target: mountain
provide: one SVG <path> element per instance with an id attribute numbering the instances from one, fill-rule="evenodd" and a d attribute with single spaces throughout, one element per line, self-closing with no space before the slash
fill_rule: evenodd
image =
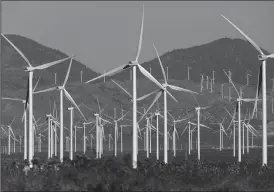
<path id="1" fill-rule="evenodd" d="M 249 82 L 250 86 L 256 87 L 257 84 L 259 67 L 261 63 L 258 59 L 258 53 L 249 42 L 239 39 L 222 38 L 209 43 L 184 49 L 178 49 L 165 53 L 160 56 L 162 62 L 164 66 L 168 66 L 168 78 L 179 80 L 187 79 L 187 67 L 189 64 L 191 68 L 190 73 L 190 79 L 198 83 L 200 82 L 201 78 L 200 74 L 203 74 L 212 78 L 213 70 L 215 71 L 215 82 L 220 83 L 228 82 L 228 79 L 222 70 L 231 70 L 233 81 L 240 84 L 246 84 L 246 75 L 247 69 L 251 75 Z M 152 69 L 152 75 L 157 79 L 161 79 L 163 78 L 159 63 L 157 58 L 156 58 L 142 64 L 143 67 L 149 71 L 150 65 Z M 267 87 L 272 89 L 272 80 L 269 78 L 273 78 L 274 66 L 274 60 L 270 58 L 267 62 Z M 114 76 L 113 78 L 119 79 L 121 81 L 129 80 L 130 76 L 129 72 L 125 71 Z M 143 76 L 138 70 L 137 77 Z M 270 53 L 263 49 L 263 53 Z"/>
<path id="2" fill-rule="evenodd" d="M 202 106 L 212 105 L 212 108 L 202 113 L 201 118 L 204 124 L 219 121 L 224 117 L 228 115 L 224 108 L 225 107 L 231 111 L 235 105 L 227 100 L 220 98 L 220 93 L 221 83 L 225 83 L 224 90 L 224 96 L 228 95 L 228 88 L 227 79 L 222 70 L 229 68 L 232 72 L 233 81 L 239 84 L 245 84 L 244 77 L 244 70 L 249 69 L 253 75 L 250 79 L 251 86 L 244 88 L 245 97 L 255 97 L 255 86 L 257 82 L 257 73 L 260 63 L 257 59 L 257 52 L 246 42 L 239 39 L 234 39 L 224 38 L 207 44 L 186 49 L 174 50 L 164 54 L 161 57 L 163 64 L 169 67 L 169 83 L 183 87 L 187 87 L 192 90 L 200 93 L 200 73 L 211 76 L 213 68 L 215 71 L 215 85 L 213 86 L 214 92 L 210 93 L 205 84 L 203 94 L 197 97 L 198 102 Z M 85 75 L 85 79 L 90 79 L 100 75 L 84 65 L 80 62 L 74 60 L 72 65 L 70 74 L 66 88 L 79 106 L 88 120 L 94 120 L 93 112 L 98 112 L 97 97 L 99 100 L 101 109 L 106 106 L 104 112 L 113 117 L 114 108 L 117 108 L 117 117 L 121 112 L 121 108 L 131 112 L 131 105 L 128 96 L 108 78 L 105 83 L 100 80 L 98 82 L 87 84 L 80 82 L 80 71 L 83 70 Z M 3 65 L 1 73 L 2 85 L 2 97 L 11 97 L 25 99 L 27 83 L 28 73 L 24 71 L 26 64 L 16 51 L 2 38 L 2 42 L 1 62 Z M 42 64 L 67 57 L 67 55 L 57 50 L 42 45 L 30 39 L 17 35 L 6 35 L 26 56 L 34 66 Z M 57 73 L 57 86 L 63 83 L 68 66 L 69 60 L 59 65 L 46 69 L 41 72 L 34 72 L 34 85 L 39 77 L 41 78 L 37 87 L 37 91 L 54 86 L 54 73 Z M 59 92 L 55 91 L 42 94 L 34 95 L 34 115 L 36 119 L 42 118 L 38 124 L 45 122 L 45 114 L 53 110 L 53 100 L 59 110 Z M 23 129 L 23 125 L 20 120 L 23 112 L 23 104 L 13 101 L 6 101 L 2 100 L 2 124 L 7 125 L 16 117 L 13 126 L 16 131 L 22 134 Z M 184 116 L 188 110 L 190 115 L 195 115 L 193 108 L 196 104 L 192 96 L 186 93 L 170 91 L 179 102 L 176 103 L 168 97 L 168 109 L 172 110 L 172 114 L 176 119 L 179 115 Z M 156 85 L 145 78 L 138 72 L 138 89 L 137 96 L 140 97 L 158 88 Z M 162 73 L 157 58 L 142 64 L 148 71 L 151 65 L 152 71 L 152 75 L 158 80 L 162 81 Z M 129 71 L 124 71 L 112 77 L 130 92 L 132 91 L 132 81 L 129 80 Z M 69 128 L 69 113 L 66 109 L 70 104 L 64 98 L 64 125 Z M 154 95 L 138 104 L 139 107 L 151 105 Z M 191 77 L 191 81 L 187 81 L 187 64 L 192 64 Z M 251 110 L 253 105 L 243 104 L 242 114 L 245 115 L 247 109 Z M 76 111 L 74 122 L 81 126 L 82 120 Z M 267 68 L 269 78 L 271 75 L 272 65 L 273 61 L 269 60 Z M 131 134 L 132 128 L 124 129 L 124 134 Z M 178 132 L 182 132 L 185 123 L 181 123 L 181 128 L 178 124 Z M 106 132 L 113 132 L 113 124 L 106 129 Z M 212 134 L 209 134 L 202 137 L 207 138 L 211 141 Z M 269 107 L 269 118 L 274 118 Z M 233 99 L 237 96 L 234 90 L 232 92 Z M 217 136 L 213 143 L 218 143 L 218 133 Z M 163 102 L 162 96 L 159 100 L 161 106 Z M 144 126 L 146 122 L 141 122 L 140 127 Z M 131 120 L 131 113 L 126 116 Z M 227 119 L 225 124 L 229 125 L 229 119 Z M 269 87 L 273 85 L 268 81 Z M 163 130 L 162 124 L 159 130 Z M 140 107 L 139 111 L 144 111 Z M 45 124 L 43 129 L 47 128 Z"/>

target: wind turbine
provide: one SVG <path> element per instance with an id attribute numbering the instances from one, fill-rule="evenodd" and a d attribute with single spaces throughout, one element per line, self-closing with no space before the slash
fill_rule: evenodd
<path id="1" fill-rule="evenodd" d="M 183 135 L 187 128 L 188 128 L 188 154 L 190 155 L 192 148 L 192 136 L 191 123 L 192 122 L 188 121 L 188 124 L 185 128 L 181 134 L 181 137 Z"/>
<path id="2" fill-rule="evenodd" d="M 269 80 L 272 80 L 272 92 L 274 92 L 274 77 Z"/>
<path id="3" fill-rule="evenodd" d="M 231 100 L 231 91 L 232 87 L 228 87 L 229 91 L 229 96 L 228 97 L 230 102 Z"/>
<path id="4" fill-rule="evenodd" d="M 113 118 L 109 116 L 108 117 L 113 120 L 113 121 L 115 125 L 114 130 L 114 154 L 116 158 L 117 154 L 117 145 L 118 129 L 118 122 L 122 120 L 123 120 L 123 119 L 127 114 L 126 112 L 123 116 L 123 113 L 122 116 L 120 118 L 116 119 L 116 114 L 114 110 L 114 116 Z"/>
<path id="5" fill-rule="evenodd" d="M 228 137 L 228 136 L 223 126 L 223 125 L 225 118 L 223 118 L 222 122 L 218 123 L 213 123 L 211 124 L 215 124 L 219 125 L 220 141 L 220 151 L 222 151 L 223 147 L 223 134 L 224 132 L 227 137 Z"/>
<path id="6" fill-rule="evenodd" d="M 70 160 L 73 160 L 73 107 L 69 107 L 68 109 L 70 112 L 70 139 L 69 152 L 69 156 Z"/>
<path id="7" fill-rule="evenodd" d="M 11 149 L 11 133 L 15 139 L 14 131 L 13 133 L 13 131 L 11 127 L 11 126 L 13 123 L 15 119 L 15 117 L 14 117 L 11 123 L 7 126 L 8 128 L 8 155 L 10 155 Z"/>
<path id="8" fill-rule="evenodd" d="M 235 123 L 236 107 L 233 114 L 233 117 L 232 115 L 226 108 L 225 109 L 230 116 L 231 117 L 231 121 L 227 129 L 229 129 L 232 123 L 233 123 L 233 154 L 234 158 L 236 156 L 235 152 L 236 154 L 236 148 L 235 150 L 236 146 L 235 148 L 236 142 L 236 137 L 235 132 L 236 132 L 235 128 L 236 124 L 235 126 L 236 121 Z"/>
<path id="9" fill-rule="evenodd" d="M 81 83 L 83 82 L 83 70 L 80 71 Z"/>
<path id="10" fill-rule="evenodd" d="M 221 84 L 221 97 L 224 98 L 224 84 Z"/>
<path id="11" fill-rule="evenodd" d="M 167 96 L 166 94 L 170 94 L 168 95 L 172 97 L 173 101 L 174 99 L 177 103 L 178 101 L 167 91 L 167 87 L 171 88 L 173 90 L 178 91 L 189 92 L 187 93 L 198 94 L 196 92 L 186 89 L 173 85 L 168 84 L 166 75 L 160 58 L 157 50 L 155 46 L 153 45 L 159 61 L 159 63 L 161 67 L 164 79 L 164 83 L 161 85 L 163 86 L 156 96 L 154 103 L 161 95 L 163 91 L 164 93 L 164 162 L 167 163 L 168 163 L 168 157 L 167 146 L 168 142 L 167 133 Z M 151 105 L 147 111 L 147 113 L 152 106 L 153 105 Z M 143 117 L 145 115 L 144 113 Z M 153 102 L 152 104 L 154 104 Z"/>
<path id="12" fill-rule="evenodd" d="M 178 138 L 179 138 L 179 136 L 176 128 L 176 124 L 188 119 L 189 118 L 183 119 L 175 119 L 168 111 L 168 113 L 173 120 L 173 146 L 174 158 L 176 155 L 176 133 Z"/>
<path id="13" fill-rule="evenodd" d="M 209 76 L 205 76 L 207 77 L 207 82 L 206 85 L 208 91 L 209 88 Z"/>
<path id="14" fill-rule="evenodd" d="M 75 102 L 72 97 L 69 93 L 65 88 L 65 86 L 69 77 L 69 75 L 73 59 L 73 57 L 71 57 L 71 59 L 67 73 L 64 81 L 63 85 L 46 89 L 34 92 L 34 94 L 47 92 L 57 90 L 61 91 L 60 92 L 60 161 L 63 162 L 63 148 L 64 150 L 63 143 L 64 145 L 63 136 L 63 127 L 64 129 L 63 122 L 63 96 L 65 93 L 65 96 L 68 100 L 69 101 L 75 106 L 80 113 L 82 117 L 83 117 L 85 121 L 87 121 L 85 117 Z"/>
<path id="15" fill-rule="evenodd" d="M 111 149 L 111 141 L 110 143 L 111 139 L 113 142 L 113 136 L 112 138 L 111 134 L 108 134 L 109 146 L 109 152 Z"/>
<path id="16" fill-rule="evenodd" d="M 122 65 L 93 79 L 86 82 L 87 83 L 94 81 L 101 78 L 105 76 L 111 76 L 128 68 L 133 68 L 133 153 L 132 158 L 133 168 L 136 169 L 137 167 L 137 118 L 137 108 L 136 97 L 137 93 L 136 88 L 136 66 L 141 72 L 141 73 L 153 82 L 158 86 L 163 89 L 163 87 L 150 73 L 139 64 L 139 58 L 141 51 L 143 35 L 144 12 L 144 5 L 143 7 L 143 11 L 141 29 L 139 42 L 138 47 L 137 55 L 135 60 L 131 61 L 127 64 Z"/>
<path id="17" fill-rule="evenodd" d="M 131 102 L 132 104 L 133 99 L 131 98 L 133 98 L 131 94 L 123 87 L 118 83 L 112 79 L 111 79 L 113 83 L 114 83 L 121 89 L 130 97 L 129 102 Z M 159 91 L 157 90 L 151 92 L 147 94 L 146 94 L 143 96 L 136 99 L 137 103 L 139 101 L 141 101 L 147 98 L 157 92 Z"/>
<path id="18" fill-rule="evenodd" d="M 249 77 L 252 76 L 249 72 L 248 70 L 246 73 L 246 77 L 247 83 L 246 81 L 246 86 L 249 86 Z"/>
<path id="19" fill-rule="evenodd" d="M 55 86 L 57 83 L 57 75 L 58 74 L 54 73 L 54 80 Z"/>
<path id="20" fill-rule="evenodd" d="M 4 35 L 1 32 L 2 37 L 16 50 L 28 65 L 25 69 L 29 74 L 28 88 L 28 92 L 26 102 L 26 107 L 28 102 L 29 104 L 29 157 L 30 167 L 32 167 L 32 161 L 34 153 L 32 149 L 33 145 L 34 145 L 33 138 L 33 95 L 33 72 L 36 70 L 42 70 L 63 62 L 71 58 L 71 57 L 66 58 L 59 60 L 51 62 L 37 66 L 32 66 L 30 62 L 20 50 Z"/>
<path id="21" fill-rule="evenodd" d="M 201 78 L 200 87 L 200 92 L 204 91 L 203 90 L 204 76 L 205 75 L 201 74 Z"/>
<path id="22" fill-rule="evenodd" d="M 24 106 L 23 107 L 24 113 L 23 117 L 24 115 L 24 160 L 27 159 L 27 117 L 26 113 L 24 109 L 26 104 L 26 100 L 19 99 L 15 98 L 11 98 L 3 97 L 0 99 L 7 100 L 12 100 L 22 102 Z"/>
<path id="23" fill-rule="evenodd" d="M 214 85 L 215 83 L 215 71 L 213 69 L 212 73 L 213 71 L 212 82 Z"/>
<path id="24" fill-rule="evenodd" d="M 190 72 L 189 74 L 190 70 L 191 69 L 192 69 L 188 64 L 188 82 L 190 79 Z"/>
<path id="25" fill-rule="evenodd" d="M 260 86 L 262 81 L 262 85 L 263 113 L 262 123 L 263 125 L 263 138 L 262 149 L 263 147 L 262 154 L 262 165 L 267 165 L 267 107 L 266 88 L 266 60 L 269 58 L 274 58 L 274 54 L 265 55 L 259 46 L 248 36 L 240 29 L 228 19 L 225 16 L 221 15 L 225 20 L 226 20 L 239 32 L 247 39 L 260 54 L 258 57 L 259 60 L 263 62 L 262 63 L 260 67 L 260 74 L 259 76 L 263 78 L 259 78 L 259 82 L 257 95 L 260 90 Z M 256 100 L 255 105 L 257 105 L 257 101 Z"/>
<path id="26" fill-rule="evenodd" d="M 120 142 L 121 147 L 120 145 L 121 149 L 121 153 L 123 153 L 123 127 L 128 127 L 133 125 L 120 125 L 121 130 L 120 137 L 121 137 L 120 140 L 121 144 Z"/>
<path id="27" fill-rule="evenodd" d="M 193 94 L 192 96 L 196 102 L 198 106 L 199 107 L 195 107 L 195 109 L 197 112 L 197 138 L 198 142 L 197 140 L 198 150 L 198 160 L 200 160 L 200 125 L 202 126 L 200 123 L 200 110 L 204 110 L 209 108 L 211 106 L 201 107 L 200 106 L 197 100 Z"/>
<path id="28" fill-rule="evenodd" d="M 233 82 L 229 75 L 224 71 L 224 72 L 227 76 L 228 77 L 230 82 L 232 85 L 238 96 L 236 108 L 236 112 L 238 112 L 238 161 L 241 162 L 241 105 L 242 101 L 248 102 L 253 101 L 254 101 L 254 99 L 246 98 L 243 99 L 241 94 L 240 94 L 236 88 L 236 87 Z M 243 148 L 243 153 L 244 151 L 244 146 Z M 256 100 L 255 103 L 257 100 L 256 98 Z"/>

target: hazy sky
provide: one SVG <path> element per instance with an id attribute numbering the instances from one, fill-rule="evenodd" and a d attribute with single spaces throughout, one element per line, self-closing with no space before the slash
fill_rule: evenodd
<path id="1" fill-rule="evenodd" d="M 101 72 L 135 59 L 136 52 L 139 35 L 142 12 L 142 4 L 145 4 L 144 36 L 144 40 L 142 52 L 140 58 L 140 62 L 147 61 L 156 56 L 152 44 L 155 44 L 160 54 L 178 48 L 185 48 L 206 43 L 224 37 L 241 37 L 235 29 L 219 15 L 223 14 L 242 29 L 262 47 L 274 54 L 274 1 L 262 2 L 263 1 L 251 2 L 247 1 L 241 2 L 236 1 L 224 2 L 211 1 L 206 2 L 168 1 L 136 2 L 124 1 L 103 2 L 87 1 L 47 1 L 43 2 L 33 1 L 28 2 L 26 1 L 2 1 L 2 32 L 6 34 L 18 34 L 35 40 L 47 46 L 57 49 L 68 54 L 76 54 L 77 59 L 94 70 Z"/>

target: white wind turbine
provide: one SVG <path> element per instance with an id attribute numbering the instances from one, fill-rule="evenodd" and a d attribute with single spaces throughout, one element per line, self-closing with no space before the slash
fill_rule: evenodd
<path id="1" fill-rule="evenodd" d="M 213 77 L 212 75 L 212 83 L 215 84 L 215 71 L 213 69 L 212 73 Z"/>
<path id="2" fill-rule="evenodd" d="M 221 84 L 221 97 L 224 98 L 224 84 Z"/>
<path id="3" fill-rule="evenodd" d="M 272 92 L 274 92 L 274 77 L 269 80 L 272 80 Z"/>
<path id="4" fill-rule="evenodd" d="M 204 91 L 203 90 L 204 76 L 205 75 L 201 74 L 201 78 L 200 87 L 200 92 Z"/>
<path id="5" fill-rule="evenodd" d="M 200 160 L 200 126 L 202 126 L 200 123 L 200 111 L 201 109 L 204 110 L 209 108 L 211 106 L 201 107 L 200 106 L 197 100 L 193 94 L 192 96 L 196 102 L 198 106 L 199 107 L 195 107 L 195 109 L 197 112 L 197 137 L 198 153 L 198 160 Z"/>
<path id="6" fill-rule="evenodd" d="M 155 103 L 159 97 L 161 96 L 162 92 L 164 92 L 164 162 L 167 163 L 168 163 L 168 158 L 167 147 L 168 143 L 167 132 L 168 134 L 167 127 L 167 94 L 172 97 L 172 99 L 178 102 L 167 90 L 167 87 L 172 88 L 170 89 L 177 91 L 181 91 L 195 94 L 199 94 L 190 90 L 186 89 L 173 85 L 168 84 L 166 75 L 160 58 L 157 50 L 155 46 L 153 45 L 157 55 L 162 71 L 164 79 L 164 83 L 163 83 L 161 88 L 162 88 L 158 93 L 154 101 Z M 153 105 L 151 105 L 147 111 L 148 112 L 152 106 Z M 144 113 L 143 117 L 145 115 Z"/>
<path id="7" fill-rule="evenodd" d="M 236 107 L 233 114 L 233 116 L 225 107 L 225 109 L 231 118 L 231 121 L 227 129 L 228 130 L 233 122 L 233 154 L 234 158 L 236 156 L 235 152 L 236 154 L 236 148 L 235 150 L 236 146 L 236 140 L 235 142 L 236 138 L 236 134 L 235 125 L 236 127 L 235 123 L 236 123 L 235 119 L 236 111 Z"/>
<path id="8" fill-rule="evenodd" d="M 240 29 L 223 15 L 220 15 L 226 20 L 239 32 L 247 39 L 260 54 L 258 57 L 259 60 L 262 61 L 262 64 L 260 68 L 260 74 L 262 78 L 260 79 L 259 80 L 259 88 L 262 81 L 262 85 L 263 113 L 262 123 L 263 125 L 263 138 L 262 149 L 263 147 L 262 154 L 262 165 L 267 165 L 267 107 L 266 88 L 266 60 L 269 58 L 274 58 L 274 54 L 265 55 L 259 46 L 249 37 Z M 257 100 L 255 103 L 255 107 L 257 104 Z"/>
<path id="9" fill-rule="evenodd" d="M 249 72 L 248 70 L 246 73 L 246 77 L 247 83 L 246 81 L 246 86 L 249 86 L 249 77 L 252 76 Z"/>
<path id="10" fill-rule="evenodd" d="M 11 127 L 11 126 L 13 123 L 15 119 L 15 117 L 14 117 L 11 123 L 7 126 L 8 128 L 8 155 L 10 155 L 11 149 L 11 133 L 13 135 L 13 139 L 15 139 L 15 136 L 13 131 Z"/>
<path id="11" fill-rule="evenodd" d="M 222 122 L 218 123 L 213 123 L 211 124 L 215 124 L 219 125 L 219 129 L 220 139 L 220 151 L 222 151 L 223 147 L 223 134 L 224 132 L 227 137 L 228 137 L 228 136 L 223 126 L 223 125 L 225 118 L 223 118 Z M 213 133 L 217 132 L 219 131 L 216 131 Z"/>
<path id="12" fill-rule="evenodd" d="M 109 147 L 109 151 L 111 151 L 111 139 L 113 142 L 113 138 L 111 134 L 108 134 L 108 139 Z"/>
<path id="13" fill-rule="evenodd" d="M 188 154 L 190 155 L 192 148 L 192 136 L 191 123 L 189 120 L 187 125 L 181 134 L 181 137 L 183 135 L 187 128 L 188 128 Z"/>
<path id="14" fill-rule="evenodd" d="M 210 91 L 212 94 L 213 90 L 213 79 L 209 77 L 210 81 Z"/>
<path id="15" fill-rule="evenodd" d="M 90 134 L 90 146 L 92 150 L 93 148 L 92 142 L 93 144 L 93 142 L 91 141 L 95 139 L 93 135 L 94 134 Z"/>
<path id="16" fill-rule="evenodd" d="M 191 144 L 192 142 L 192 131 L 193 133 L 196 129 L 197 131 L 198 126 L 199 125 L 191 122 L 190 123 L 190 124 L 195 126 L 191 131 Z M 198 151 L 199 153 L 199 142 L 197 141 L 199 141 L 197 136 L 196 139 L 196 148 Z M 203 127 L 211 130 L 213 129 L 205 125 L 200 123 L 200 127 Z M 198 159 L 200 160 L 199 157 Z"/>
<path id="17" fill-rule="evenodd" d="M 83 70 L 81 70 L 80 73 L 80 78 L 82 84 L 83 81 Z"/>
<path id="18" fill-rule="evenodd" d="M 230 102 L 231 100 L 231 91 L 232 87 L 228 87 L 229 92 L 228 99 Z"/>
<path id="19" fill-rule="evenodd" d="M 125 113 L 124 116 L 122 113 L 122 116 L 120 118 L 116 119 L 116 113 L 114 113 L 114 117 L 113 118 L 109 116 L 108 117 L 113 120 L 115 126 L 114 129 L 114 154 L 116 158 L 117 154 L 117 147 L 118 131 L 118 122 L 122 120 L 123 120 L 123 119 L 127 114 L 129 112 Z"/>
<path id="20" fill-rule="evenodd" d="M 141 29 L 139 42 L 138 47 L 137 55 L 135 60 L 131 61 L 127 64 L 122 65 L 93 79 L 86 82 L 87 83 L 94 81 L 101 78 L 105 76 L 111 76 L 128 68 L 133 68 L 133 156 L 132 154 L 133 168 L 136 169 L 137 167 L 137 139 L 138 141 L 137 132 L 137 111 L 136 94 L 137 96 L 136 89 L 136 66 L 140 70 L 142 74 L 148 78 L 161 88 L 163 88 L 163 87 L 150 73 L 139 64 L 139 58 L 141 51 L 143 35 L 144 12 L 144 5 L 143 7 L 143 11 Z"/>
<path id="21" fill-rule="evenodd" d="M 26 103 L 29 103 L 29 157 L 30 167 L 32 167 L 32 161 L 34 153 L 32 149 L 33 144 L 34 146 L 33 137 L 33 113 L 33 72 L 36 70 L 42 70 L 50 67 L 54 65 L 62 63 L 62 62 L 67 60 L 72 57 L 70 57 L 55 61 L 44 64 L 37 66 L 32 66 L 30 62 L 20 50 L 8 39 L 5 35 L 1 34 L 4 39 L 16 50 L 28 65 L 29 66 L 24 69 L 29 73 L 28 89 L 28 93 L 26 101 Z"/>
<path id="22" fill-rule="evenodd" d="M 74 150 L 75 154 L 77 150 L 77 129 L 81 129 L 84 127 L 80 127 L 75 125 L 74 128 Z"/>
<path id="23" fill-rule="evenodd" d="M 133 126 L 131 125 L 120 125 L 121 130 L 120 137 L 120 143 L 121 141 L 120 145 L 121 149 L 121 153 L 123 153 L 123 128 L 126 127 Z"/>
<path id="24" fill-rule="evenodd" d="M 178 138 L 179 138 L 179 136 L 176 128 L 176 124 L 188 119 L 189 118 L 181 119 L 175 119 L 168 111 L 168 113 L 172 119 L 173 121 L 173 131 L 172 135 L 173 139 L 173 148 L 174 158 L 176 155 L 176 133 Z"/>
<path id="25" fill-rule="evenodd" d="M 24 106 L 23 111 L 24 109 L 24 160 L 27 159 L 27 116 L 25 110 L 26 100 L 19 99 L 15 98 L 12 98 L 2 97 L 3 100 L 12 100 L 22 102 Z"/>
<path id="26" fill-rule="evenodd" d="M 189 64 L 187 68 L 188 70 L 188 82 L 190 79 L 190 69 L 192 69 Z"/>
<path id="27" fill-rule="evenodd" d="M 50 91 L 59 90 L 60 92 L 60 159 L 61 163 L 63 160 L 63 148 L 64 150 L 63 143 L 63 127 L 64 129 L 63 122 L 63 94 L 65 94 L 66 98 L 75 106 L 80 113 L 83 118 L 84 118 L 85 122 L 87 121 L 85 117 L 75 102 L 72 97 L 69 93 L 65 88 L 65 86 L 69 77 L 69 75 L 73 59 L 73 57 L 71 57 L 71 59 L 67 73 L 64 81 L 63 85 L 42 90 L 34 92 L 35 94 L 40 93 L 48 92 Z"/>
<path id="28" fill-rule="evenodd" d="M 132 98 L 133 98 L 131 94 L 123 87 L 115 81 L 112 79 L 111 79 L 113 83 L 114 83 L 121 89 L 131 98 L 128 100 L 132 103 L 133 99 Z M 157 90 L 151 92 L 147 94 L 144 94 L 146 95 L 140 97 L 136 99 L 137 103 L 139 101 L 141 101 L 147 98 L 157 92 L 159 91 Z"/>
<path id="29" fill-rule="evenodd" d="M 70 160 L 73 160 L 73 107 L 69 107 L 68 109 L 70 112 L 70 137 L 69 152 L 69 156 Z M 76 138 L 75 139 L 76 141 Z"/>
<path id="30" fill-rule="evenodd" d="M 57 83 L 57 75 L 58 74 L 54 73 L 54 80 L 55 86 Z"/>
<path id="31" fill-rule="evenodd" d="M 236 86 L 234 84 L 232 80 L 226 72 L 224 71 L 227 76 L 228 77 L 230 82 L 232 85 L 238 96 L 236 108 L 236 112 L 238 112 L 238 161 L 241 162 L 241 104 L 243 101 L 246 102 L 254 101 L 254 99 L 250 98 L 242 98 L 242 94 L 240 94 L 236 88 Z M 258 99 L 255 99 L 255 103 L 257 100 Z M 244 146 L 243 148 L 243 153 L 244 151 Z"/>

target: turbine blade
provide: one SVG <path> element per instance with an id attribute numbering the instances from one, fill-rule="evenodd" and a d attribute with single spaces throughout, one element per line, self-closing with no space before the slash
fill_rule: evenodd
<path id="1" fill-rule="evenodd" d="M 188 125 L 187 125 L 181 134 L 181 136 L 182 136 L 184 132 L 185 132 L 188 127 Z"/>
<path id="2" fill-rule="evenodd" d="M 201 126 L 209 129 L 213 129 L 205 125 L 201 124 L 199 125 Z"/>
<path id="3" fill-rule="evenodd" d="M 199 93 L 186 89 L 176 86 L 168 84 L 168 86 L 172 89 L 176 91 L 181 91 L 194 94 L 199 94 Z"/>
<path id="4" fill-rule="evenodd" d="M 42 75 L 40 75 L 33 89 L 33 93 L 35 91 L 38 84 L 40 80 L 41 76 Z"/>
<path id="5" fill-rule="evenodd" d="M 174 101 L 178 103 L 177 99 L 167 90 L 166 89 L 163 91 L 167 91 L 166 92 Z"/>
<path id="6" fill-rule="evenodd" d="M 159 91 L 160 90 L 156 90 L 154 91 L 149 93 L 141 97 L 136 99 L 138 101 L 140 101 L 146 98 L 155 93 Z"/>
<path id="7" fill-rule="evenodd" d="M 159 61 L 162 72 L 165 82 L 166 83 L 167 83 L 167 79 L 166 76 L 165 71 L 160 58 L 157 50 L 154 44 L 153 45 L 157 55 L 157 57 Z"/>
<path id="8" fill-rule="evenodd" d="M 144 114 L 142 116 L 138 122 L 138 123 L 142 121 L 142 120 L 153 106 L 160 97 L 162 93 L 162 91 L 159 91 L 151 104 Z"/>
<path id="9" fill-rule="evenodd" d="M 256 98 L 253 109 L 252 116 L 252 120 L 254 117 L 256 109 L 257 111 L 257 107 L 258 99 L 259 95 L 262 82 L 262 63 L 260 66 L 258 78 L 257 90 L 256 94 Z"/>
<path id="10" fill-rule="evenodd" d="M 84 83 L 89 83 L 99 79 L 106 76 L 111 76 L 123 70 L 124 69 L 131 67 L 127 64 L 126 64 L 119 66 L 99 76 Z"/>
<path id="11" fill-rule="evenodd" d="M 166 89 L 162 86 L 163 85 L 159 83 L 149 72 L 140 65 L 139 64 L 137 65 L 142 74 L 152 81 L 153 82 L 159 87 L 164 90 Z"/>
<path id="12" fill-rule="evenodd" d="M 271 54 L 266 57 L 268 58 L 274 58 L 274 54 Z"/>
<path id="13" fill-rule="evenodd" d="M 63 87 L 66 85 L 70 72 L 72 64 L 73 58 L 72 56 L 70 62 L 70 63 L 67 71 L 65 79 L 63 85 Z"/>
<path id="14" fill-rule="evenodd" d="M 141 27 L 140 36 L 139 40 L 137 53 L 136 58 L 135 60 L 138 61 L 141 51 L 142 45 L 143 36 L 143 32 L 144 18 L 144 4 L 143 6 L 143 11 L 142 18 Z"/>
<path id="15" fill-rule="evenodd" d="M 259 46 L 247 35 L 239 28 L 227 18 L 223 15 L 221 15 L 224 19 L 228 21 L 233 27 L 245 37 L 253 46 L 261 55 L 265 55 L 264 54 Z"/>
<path id="16" fill-rule="evenodd" d="M 38 70 L 40 70 L 48 68 L 57 64 L 59 64 L 71 58 L 73 58 L 73 56 L 71 56 L 69 57 L 55 61 L 48 63 L 44 64 L 34 67 L 33 68 L 33 69 Z"/>
<path id="17" fill-rule="evenodd" d="M 86 123 L 87 121 L 84 115 L 81 111 L 80 109 L 75 102 L 71 96 L 67 91 L 65 88 L 64 91 L 65 95 L 70 102 L 74 105 L 82 116 L 84 119 Z"/>
<path id="18" fill-rule="evenodd" d="M 26 62 L 29 66 L 29 67 L 33 67 L 32 66 L 29 61 L 21 51 L 9 40 L 6 36 L 1 33 L 2 37 L 15 49 Z"/>
<path id="19" fill-rule="evenodd" d="M 24 101 L 22 99 L 12 98 L 3 97 L 1 99 L 5 100 L 9 100 L 20 101 Z"/>
<path id="20" fill-rule="evenodd" d="M 132 98 L 132 95 L 124 88 L 115 81 L 112 79 L 111 78 L 112 82 L 113 82 L 120 88 L 131 98 Z"/>
<path id="21" fill-rule="evenodd" d="M 35 94 L 42 93 L 56 90 L 57 88 L 58 87 L 54 87 L 50 88 L 38 91 L 32 93 Z"/>
<path id="22" fill-rule="evenodd" d="M 237 89 L 236 88 L 236 87 L 233 82 L 229 75 L 227 74 L 225 70 L 223 70 L 226 75 L 230 81 L 233 86 L 233 87 L 235 90 L 238 96 L 239 98 L 240 96 L 240 95 Z"/>

